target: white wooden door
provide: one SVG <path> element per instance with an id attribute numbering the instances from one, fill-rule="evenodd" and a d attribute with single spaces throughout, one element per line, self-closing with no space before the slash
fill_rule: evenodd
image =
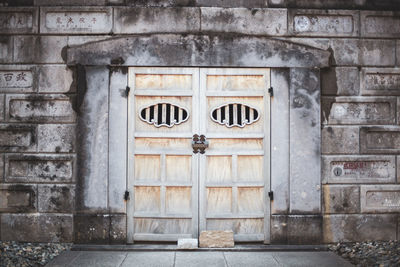
<path id="1" fill-rule="evenodd" d="M 200 180 L 200 230 L 233 230 L 235 241 L 260 241 L 269 242 L 269 223 L 270 205 L 268 195 L 269 187 L 270 139 L 269 135 L 270 117 L 270 98 L 267 91 L 270 86 L 270 69 L 200 69 L 200 99 L 201 103 L 200 132 L 206 136 L 209 142 L 209 146 L 205 154 L 200 156 Z"/>
<path id="2" fill-rule="evenodd" d="M 199 128 L 198 96 L 199 92 L 199 69 L 189 68 L 135 68 L 129 68 L 129 84 L 131 91 L 129 96 L 128 147 L 128 190 L 131 194 L 128 204 L 127 218 L 128 242 L 141 241 L 175 241 L 179 238 L 198 237 L 198 155 L 192 153 L 191 141 L 194 132 L 198 132 Z"/>
<path id="3" fill-rule="evenodd" d="M 269 200 L 267 196 L 269 189 L 269 117 L 270 111 L 267 91 L 270 85 L 269 69 L 155 68 L 129 68 L 129 84 L 131 91 L 129 98 L 128 146 L 129 174 L 127 187 L 131 194 L 127 212 L 128 242 L 141 241 L 175 241 L 179 238 L 186 237 L 196 238 L 201 230 L 234 230 L 236 241 L 260 241 L 269 242 Z M 204 154 L 194 154 L 191 144 L 193 134 L 204 134 L 209 142 L 209 146 Z"/>

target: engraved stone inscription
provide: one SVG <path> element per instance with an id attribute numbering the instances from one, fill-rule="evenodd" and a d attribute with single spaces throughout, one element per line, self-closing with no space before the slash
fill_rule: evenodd
<path id="1" fill-rule="evenodd" d="M 0 190 L 0 209 L 5 209 L 15 207 L 28 207 L 30 204 L 30 194 L 29 192 L 17 191 L 4 190 Z"/>
<path id="2" fill-rule="evenodd" d="M 32 20 L 33 22 L 33 16 L 31 12 L 0 12 L 0 30 L 5 29 L 29 29 L 33 27 Z"/>
<path id="3" fill-rule="evenodd" d="M 389 160 L 384 160 L 380 161 L 331 161 L 331 168 L 335 176 L 338 176 L 346 178 L 364 178 L 375 177 L 386 178 L 390 177 L 391 173 L 389 170 L 391 163 Z"/>
<path id="4" fill-rule="evenodd" d="M 370 149 L 382 149 L 399 150 L 400 148 L 400 132 L 368 132 L 366 135 L 366 147 Z"/>
<path id="5" fill-rule="evenodd" d="M 365 90 L 399 90 L 400 92 L 400 73 L 366 73 L 365 76 Z"/>
<path id="6" fill-rule="evenodd" d="M 341 102 L 332 103 L 330 110 L 330 115 L 328 119 L 328 123 L 353 124 L 393 124 L 395 121 L 395 108 L 396 104 L 394 100 L 389 99 L 387 100 L 377 100 L 377 102 Z"/>
<path id="7" fill-rule="evenodd" d="M 367 88 L 365 89 L 370 90 L 385 89 L 387 90 L 400 89 L 400 73 L 398 74 L 389 74 L 382 73 L 378 74 L 367 74 L 366 80 Z"/>
<path id="8" fill-rule="evenodd" d="M 75 29 L 96 30 L 100 30 L 104 29 L 108 27 L 108 16 L 106 12 L 47 12 L 46 15 L 46 24 L 45 24 L 48 29 Z"/>
<path id="9" fill-rule="evenodd" d="M 11 37 L 4 37 L 1 39 L 0 46 L 0 62 L 2 62 L 3 63 L 12 61 L 13 53 L 12 54 L 13 48 L 13 38 Z"/>
<path id="10" fill-rule="evenodd" d="M 47 160 L 43 159 L 39 160 L 23 159 L 10 159 L 6 166 L 6 181 L 11 182 L 50 182 L 69 182 L 72 178 L 72 160 L 62 160 L 64 159 L 56 160 Z"/>
<path id="11" fill-rule="evenodd" d="M 361 211 L 364 212 L 400 212 L 400 185 L 361 185 L 360 189 Z"/>
<path id="12" fill-rule="evenodd" d="M 329 15 L 325 16 L 317 15 L 298 15 L 294 17 L 294 28 L 295 32 L 301 32 L 299 33 L 308 32 L 331 33 L 349 33 L 353 32 L 353 20 L 352 16 L 337 16 Z"/>
<path id="13" fill-rule="evenodd" d="M 13 70 L 4 70 L 0 71 L 0 88 L 22 88 L 31 87 L 33 83 L 33 76 L 31 71 L 29 70 L 17 70 L 19 71 Z"/>
<path id="14" fill-rule="evenodd" d="M 62 122 L 74 121 L 74 112 L 72 108 L 71 102 L 68 100 L 36 100 L 14 99 L 9 99 L 9 118 L 13 120 L 22 121 L 37 121 L 41 120 Z"/>
<path id="15" fill-rule="evenodd" d="M 396 164 L 394 156 L 364 156 L 359 155 L 355 156 L 322 156 L 322 175 L 327 183 L 391 183 L 396 181 Z"/>
<path id="16" fill-rule="evenodd" d="M 31 145 L 32 136 L 31 132 L 22 131 L 20 132 L 15 132 L 11 130 L 10 131 L 6 130 L 1 130 L 0 133 L 0 146 L 9 147 L 27 147 Z"/>
<path id="17" fill-rule="evenodd" d="M 400 17 L 396 16 L 366 16 L 365 21 L 363 24 L 365 28 L 365 33 L 369 34 L 374 33 L 376 33 L 380 35 L 391 34 L 399 34 L 400 32 Z"/>
<path id="18" fill-rule="evenodd" d="M 400 153 L 400 127 L 360 127 L 360 152 L 365 154 L 378 153 L 382 153 L 386 154 L 391 153 Z"/>
<path id="19" fill-rule="evenodd" d="M 37 125 L 0 125 L 0 151 L 5 152 L 16 152 L 25 151 L 29 152 L 36 151 L 36 144 L 37 140 L 36 135 L 36 131 Z"/>
<path id="20" fill-rule="evenodd" d="M 36 201 L 35 197 L 36 193 L 36 186 L 32 185 L 18 185 L 10 184 L 6 185 L 4 184 L 0 184 L 0 212 L 31 212 L 36 210 L 35 205 L 36 207 Z"/>
<path id="21" fill-rule="evenodd" d="M 366 196 L 366 205 L 369 207 L 381 208 L 382 207 L 395 207 L 400 208 L 400 191 L 367 191 Z"/>

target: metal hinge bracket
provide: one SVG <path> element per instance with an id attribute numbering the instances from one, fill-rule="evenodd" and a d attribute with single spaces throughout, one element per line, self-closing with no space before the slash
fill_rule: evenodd
<path id="1" fill-rule="evenodd" d="M 268 195 L 271 201 L 275 199 L 274 198 L 273 191 L 269 191 L 271 192 L 268 192 Z"/>
<path id="2" fill-rule="evenodd" d="M 273 87 L 269 87 L 271 88 L 268 88 L 268 93 L 269 93 L 272 98 L 274 94 L 273 93 Z"/>
<path id="3" fill-rule="evenodd" d="M 128 97 L 129 96 L 130 88 L 131 87 L 127 86 L 125 92 L 126 97 Z"/>
<path id="4" fill-rule="evenodd" d="M 127 201 L 130 199 L 130 195 L 129 191 L 125 191 L 124 196 L 124 200 Z"/>

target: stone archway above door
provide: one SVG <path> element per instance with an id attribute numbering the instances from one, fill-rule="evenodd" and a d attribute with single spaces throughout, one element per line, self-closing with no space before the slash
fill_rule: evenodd
<path id="1" fill-rule="evenodd" d="M 274 95 L 271 101 L 271 188 L 274 193 L 274 199 L 271 205 L 272 220 L 277 222 L 287 215 L 299 215 L 302 223 L 315 225 L 322 221 L 321 211 L 320 136 L 320 99 L 319 69 L 329 66 L 329 52 L 311 47 L 266 37 L 256 37 L 233 35 L 193 35 L 159 34 L 119 37 L 67 48 L 67 64 L 76 68 L 77 94 L 76 108 L 78 115 L 78 185 L 75 226 L 75 242 L 90 242 L 81 231 L 80 222 L 89 222 L 86 218 L 95 216 L 98 224 L 107 225 L 109 233 L 100 239 L 104 242 L 115 240 L 126 242 L 126 206 L 124 200 L 124 193 L 126 188 L 127 124 L 127 105 L 126 90 L 128 78 L 127 66 L 196 67 L 264 67 L 271 68 L 271 85 L 274 89 Z M 271 242 L 274 242 L 275 231 L 279 231 L 271 221 Z M 304 238 L 316 243 L 322 234 Z"/>

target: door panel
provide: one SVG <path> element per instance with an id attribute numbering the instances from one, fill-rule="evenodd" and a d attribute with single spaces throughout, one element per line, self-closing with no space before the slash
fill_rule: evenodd
<path id="1" fill-rule="evenodd" d="M 128 188 L 131 193 L 131 199 L 128 203 L 128 242 L 141 241 L 175 241 L 179 238 L 186 237 L 198 237 L 198 156 L 192 153 L 191 142 L 192 134 L 198 130 L 198 96 L 199 90 L 198 69 L 188 68 L 129 68 L 129 84 L 131 91 L 129 98 L 129 137 L 128 141 L 129 169 Z"/>
<path id="2" fill-rule="evenodd" d="M 269 201 L 266 197 L 269 187 L 269 97 L 267 91 L 270 85 L 269 69 L 200 69 L 200 98 L 201 106 L 207 107 L 200 113 L 201 133 L 208 137 L 209 147 L 200 159 L 200 179 L 200 230 L 232 230 L 236 241 L 269 241 Z"/>
<path id="3" fill-rule="evenodd" d="M 131 194 L 131 199 L 127 204 L 128 242 L 141 241 L 175 241 L 179 238 L 186 237 L 196 238 L 201 230 L 233 230 L 237 241 L 260 241 L 269 242 L 269 201 L 267 197 L 269 189 L 269 97 L 266 92 L 270 84 L 269 69 L 210 69 L 188 68 L 129 68 L 129 84 L 131 91 L 129 98 L 128 146 L 129 174 L 127 187 Z M 194 154 L 191 144 L 193 134 L 204 134 L 209 142 L 209 146 L 204 154 Z"/>

